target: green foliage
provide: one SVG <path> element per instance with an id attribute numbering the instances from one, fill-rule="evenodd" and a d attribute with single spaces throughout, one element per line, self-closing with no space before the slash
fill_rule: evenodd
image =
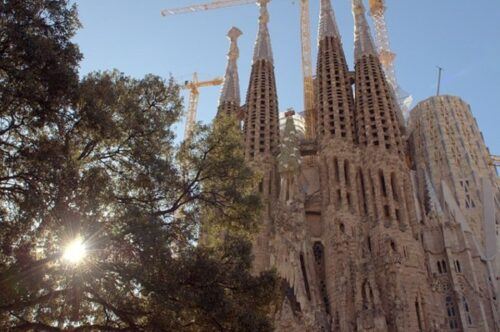
<path id="1" fill-rule="evenodd" d="M 0 5 L 0 50 L 0 179 L 0 330 L 60 330 L 217 331 L 267 331 L 273 329 L 266 314 L 276 294 L 276 277 L 272 272 L 251 276 L 251 234 L 255 230 L 259 207 L 258 197 L 253 194 L 254 177 L 244 162 L 239 133 L 232 120 L 223 118 L 212 128 L 200 126 L 193 140 L 177 147 L 172 127 L 182 114 L 182 103 L 176 82 L 149 75 L 142 79 L 132 79 L 117 71 L 90 74 L 79 82 L 77 72 L 80 53 L 70 39 L 79 25 L 75 9 L 63 0 L 3 1 Z M 64 247 L 76 237 L 82 237 L 88 253 L 80 264 L 71 264 L 62 258 Z M 223 236 L 209 246 L 197 245 L 201 220 L 211 230 L 226 230 Z"/>

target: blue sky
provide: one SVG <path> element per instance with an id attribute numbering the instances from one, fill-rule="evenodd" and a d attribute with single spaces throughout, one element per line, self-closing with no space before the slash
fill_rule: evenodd
<path id="1" fill-rule="evenodd" d="M 83 26 L 75 38 L 84 55 L 80 71 L 81 75 L 97 70 L 117 69 L 136 78 L 149 73 L 167 77 L 171 74 L 180 82 L 190 79 L 194 71 L 198 72 L 201 80 L 210 79 L 224 74 L 228 47 L 227 32 L 234 25 L 245 33 L 239 39 L 240 52 L 239 67 L 242 98 L 244 98 L 248 84 L 253 47 L 257 31 L 258 9 L 254 4 L 164 18 L 159 15 L 161 9 L 211 1 L 204 0 L 76 0 Z M 388 11 L 386 15 L 393 51 L 397 52 L 396 69 L 400 85 L 414 97 L 414 104 L 435 94 L 437 78 L 437 65 L 443 67 L 442 93 L 460 96 L 469 103 L 492 153 L 500 154 L 500 106 L 500 0 L 387 0 Z M 299 0 L 273 0 L 270 4 L 270 30 L 274 53 L 280 111 L 293 106 L 298 112 L 302 110 L 302 81 L 300 55 Z M 353 39 L 353 23 L 350 0 L 332 0 L 348 61 L 352 69 Z M 212 119 L 216 111 L 220 87 L 202 89 L 198 111 L 198 119 L 206 122 Z M 319 0 L 310 0 L 313 43 L 315 47 Z M 183 132 L 183 124 L 179 124 L 179 131 Z"/>

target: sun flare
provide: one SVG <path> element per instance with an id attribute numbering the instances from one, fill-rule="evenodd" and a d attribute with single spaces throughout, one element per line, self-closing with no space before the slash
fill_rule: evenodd
<path id="1" fill-rule="evenodd" d="M 77 237 L 77 238 L 70 242 L 66 247 L 64 251 L 63 258 L 63 259 L 72 264 L 77 264 L 81 262 L 85 256 L 86 254 L 86 249 L 85 245 L 80 237 Z"/>

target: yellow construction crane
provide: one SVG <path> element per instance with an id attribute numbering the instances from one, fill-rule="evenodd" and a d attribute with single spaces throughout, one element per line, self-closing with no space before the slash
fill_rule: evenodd
<path id="1" fill-rule="evenodd" d="M 369 0 L 370 8 L 370 14 L 374 21 L 375 31 L 376 29 L 375 37 L 380 60 L 387 78 L 393 90 L 403 113 L 403 115 L 407 120 L 409 113 L 409 109 L 413 100 L 412 96 L 402 90 L 397 81 L 395 73 L 394 62 L 396 54 L 391 51 L 387 27 L 385 19 L 385 10 L 386 12 L 385 0 Z"/>
<path id="2" fill-rule="evenodd" d="M 189 103 L 186 115 L 186 120 L 184 136 L 184 140 L 186 141 L 190 139 L 192 135 L 196 119 L 198 102 L 199 100 L 199 88 L 203 87 L 216 86 L 223 84 L 223 78 L 219 77 L 208 81 L 198 81 L 198 74 L 195 72 L 193 75 L 192 81 L 186 81 L 182 89 L 190 90 Z"/>
<path id="3" fill-rule="evenodd" d="M 300 18 L 301 36 L 302 60 L 303 79 L 304 99 L 304 106 L 306 125 L 306 136 L 312 139 L 315 135 L 314 129 L 316 118 L 314 105 L 313 76 L 311 49 L 311 34 L 310 25 L 309 0 L 299 0 L 301 12 Z M 260 0 L 215 0 L 209 3 L 197 4 L 184 7 L 169 9 L 165 9 L 161 11 L 162 16 L 168 16 L 223 8 L 254 3 L 258 3 Z"/>

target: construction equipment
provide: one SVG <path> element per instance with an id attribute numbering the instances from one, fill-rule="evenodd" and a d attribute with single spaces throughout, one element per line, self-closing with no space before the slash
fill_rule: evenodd
<path id="1" fill-rule="evenodd" d="M 304 101 L 304 105 L 306 128 L 306 138 L 312 139 L 316 136 L 315 128 L 317 117 L 314 102 L 314 95 L 313 72 L 311 49 L 311 36 L 310 23 L 309 0 L 300 0 L 301 8 L 300 18 L 301 22 L 301 38 L 302 60 L 303 79 Z"/>
<path id="2" fill-rule="evenodd" d="M 306 116 L 306 137 L 311 138 L 315 137 L 314 126 L 315 128 L 316 115 L 314 105 L 314 93 L 312 61 L 311 50 L 311 34 L 310 25 L 309 0 L 300 0 L 300 17 L 301 37 L 302 59 L 303 80 L 304 98 L 304 109 Z M 164 16 L 169 16 L 189 13 L 223 8 L 249 4 L 259 2 L 259 0 L 215 0 L 209 3 L 196 4 L 189 6 L 171 9 L 165 9 L 160 12 Z"/>
<path id="3" fill-rule="evenodd" d="M 500 156 L 492 155 L 491 156 L 491 162 L 494 167 L 500 167 Z"/>
<path id="4" fill-rule="evenodd" d="M 401 110 L 405 119 L 408 119 L 410 106 L 413 101 L 413 97 L 406 92 L 398 85 L 395 73 L 394 61 L 397 55 L 391 51 L 387 27 L 385 19 L 385 10 L 386 12 L 385 0 L 369 0 L 370 6 L 370 14 L 373 19 L 376 32 L 375 36 L 379 57 L 387 79 L 392 87 Z"/>
<path id="5" fill-rule="evenodd" d="M 187 112 L 186 116 L 186 120 L 184 136 L 184 140 L 186 141 L 190 139 L 192 135 L 196 119 L 198 102 L 199 100 L 199 88 L 213 86 L 217 86 L 223 84 L 223 78 L 219 77 L 208 81 L 198 81 L 198 74 L 195 72 L 193 75 L 192 81 L 186 81 L 182 89 L 190 90 L 189 103 Z"/>

